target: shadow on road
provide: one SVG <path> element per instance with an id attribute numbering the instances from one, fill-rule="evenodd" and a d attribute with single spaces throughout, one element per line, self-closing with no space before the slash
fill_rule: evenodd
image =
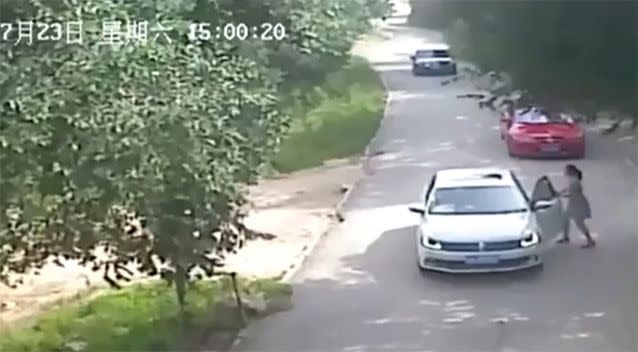
<path id="1" fill-rule="evenodd" d="M 295 324 L 287 327 L 291 332 L 300 332 L 322 325 L 321 331 L 315 331 L 301 339 L 291 339 L 286 346 L 291 350 L 307 350 L 312 346 L 321 346 L 323 351 L 417 350 L 442 348 L 453 339 L 455 351 L 500 351 L 504 346 L 543 345 L 544 342 L 527 341 L 530 331 L 536 331 L 535 336 L 547 335 L 548 340 L 568 339 L 569 322 L 573 317 L 572 302 L 564 300 L 587 302 L 584 292 L 591 292 L 577 283 L 588 282 L 579 277 L 565 277 L 565 272 L 574 272 L 574 265 L 581 266 L 586 276 L 590 265 L 582 264 L 591 255 L 575 248 L 563 249 L 561 268 L 553 255 L 548 258 L 548 264 L 553 270 L 528 270 L 510 273 L 461 275 L 423 273 L 417 268 L 415 226 L 405 226 L 385 231 L 360 254 L 341 258 L 340 271 L 328 277 L 313 276 L 312 264 L 308 277 L 295 285 L 295 301 L 307 303 L 274 318 L 285 324 Z M 592 340 L 585 338 L 574 346 L 584 343 L 601 343 L 594 339 L 602 335 L 601 329 L 605 320 L 588 322 L 587 331 Z M 538 300 L 532 292 L 548 285 L 560 295 L 556 300 Z M 565 322 L 549 322 L 535 315 L 538 305 L 543 307 L 543 314 L 551 312 L 564 317 Z M 616 343 L 620 346 L 630 346 L 632 342 L 624 328 L 613 333 L 619 339 Z M 504 320 L 508 321 L 506 333 L 500 324 Z M 626 321 L 624 326 L 635 326 L 635 321 Z M 339 313 L 334 312 L 331 307 L 339 307 Z"/>

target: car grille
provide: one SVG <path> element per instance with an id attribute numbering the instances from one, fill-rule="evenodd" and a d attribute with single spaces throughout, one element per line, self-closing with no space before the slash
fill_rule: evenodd
<path id="1" fill-rule="evenodd" d="M 481 251 L 481 248 L 479 242 L 440 242 L 441 244 L 442 250 L 446 251 L 457 252 L 477 252 Z M 510 241 L 505 241 L 483 242 L 483 246 L 482 251 L 497 251 L 510 250 L 520 248 L 520 241 L 516 240 Z"/>
<path id="2" fill-rule="evenodd" d="M 525 265 L 527 263 L 532 259 L 537 260 L 537 258 L 535 257 L 526 256 L 524 257 L 509 259 L 501 259 L 498 263 L 490 264 L 483 264 L 469 265 L 462 261 L 455 261 L 439 260 L 433 259 L 424 261 L 426 265 L 433 265 L 437 267 L 452 270 L 482 269 L 494 269 L 513 268 Z"/>

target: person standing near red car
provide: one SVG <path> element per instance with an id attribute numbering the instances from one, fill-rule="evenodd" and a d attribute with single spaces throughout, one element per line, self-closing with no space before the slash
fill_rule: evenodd
<path id="1" fill-rule="evenodd" d="M 563 243 L 568 243 L 569 239 L 570 223 L 573 221 L 577 227 L 583 234 L 586 238 L 587 242 L 581 248 L 589 248 L 594 247 L 596 243 L 591 234 L 586 222 L 586 220 L 591 218 L 591 210 L 589 202 L 583 191 L 582 182 L 583 176 L 582 171 L 572 164 L 566 164 L 564 172 L 569 185 L 559 193 L 568 199 L 565 214 L 563 238 L 558 242 Z"/>

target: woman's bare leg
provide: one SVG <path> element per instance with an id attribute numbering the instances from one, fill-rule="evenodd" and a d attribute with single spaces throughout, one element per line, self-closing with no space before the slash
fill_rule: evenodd
<path id="1" fill-rule="evenodd" d="M 591 247 L 595 245 L 596 243 L 591 235 L 590 231 L 586 223 L 585 219 L 575 219 L 575 221 L 574 221 L 579 229 L 587 239 L 587 243 L 582 247 Z"/>
<path id="2" fill-rule="evenodd" d="M 570 226 L 571 219 L 569 216 L 565 216 L 564 218 L 563 227 L 563 234 L 562 238 L 557 242 L 561 243 L 567 243 L 569 242 L 569 238 Z"/>

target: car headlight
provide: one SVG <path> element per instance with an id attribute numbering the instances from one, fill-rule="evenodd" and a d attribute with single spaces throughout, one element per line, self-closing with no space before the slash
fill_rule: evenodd
<path id="1" fill-rule="evenodd" d="M 424 247 L 429 249 L 440 250 L 442 249 L 441 243 L 427 236 L 423 235 L 421 235 L 421 245 Z"/>
<path id="2" fill-rule="evenodd" d="M 520 242 L 521 247 L 527 248 L 536 245 L 540 242 L 540 238 L 537 232 L 535 231 L 528 230 L 524 233 L 525 237 Z"/>

